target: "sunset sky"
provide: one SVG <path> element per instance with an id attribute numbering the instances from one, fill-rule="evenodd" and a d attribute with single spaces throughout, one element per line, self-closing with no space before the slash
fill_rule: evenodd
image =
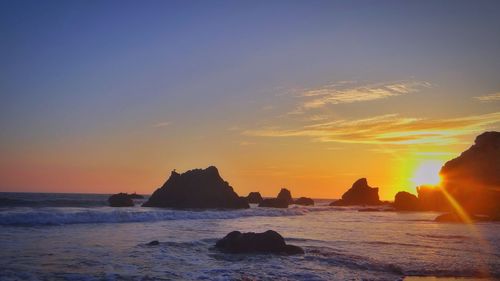
<path id="1" fill-rule="evenodd" d="M 180 172 L 214 165 L 240 195 L 259 190 L 264 196 L 275 196 L 281 187 L 288 187 L 296 197 L 337 198 L 358 178 L 367 177 L 369 185 L 380 187 L 381 199 L 392 199 L 398 190 L 414 191 L 417 184 L 435 183 L 440 166 L 470 146 L 476 135 L 487 130 L 500 130 L 500 1 L 114 1 L 22 1 L 0 1 L 0 191 L 109 193 L 126 192 L 151 193 L 165 181 L 173 168 Z"/>

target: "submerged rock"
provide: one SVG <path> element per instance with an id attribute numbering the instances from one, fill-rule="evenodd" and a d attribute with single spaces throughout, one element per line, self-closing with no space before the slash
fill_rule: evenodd
<path id="1" fill-rule="evenodd" d="M 288 208 L 288 203 L 286 200 L 278 198 L 271 198 L 269 199 L 265 199 L 257 206 L 262 207 L 283 208 Z"/>
<path id="2" fill-rule="evenodd" d="M 263 253 L 286 254 L 304 254 L 303 249 L 297 246 L 286 244 L 284 238 L 278 233 L 272 230 L 261 233 L 252 233 L 254 232 L 243 233 L 236 231 L 231 232 L 217 242 L 215 246 L 225 252 L 230 253 Z"/>
<path id="3" fill-rule="evenodd" d="M 158 240 L 154 240 L 150 242 L 145 245 L 151 246 L 155 246 L 159 245 L 159 241 Z"/>
<path id="4" fill-rule="evenodd" d="M 377 187 L 373 188 L 368 185 L 366 178 L 361 178 L 355 182 L 349 190 L 342 195 L 342 199 L 336 201 L 331 203 L 330 206 L 340 206 L 363 205 L 380 205 L 381 201 L 379 200 L 378 191 Z"/>
<path id="5" fill-rule="evenodd" d="M 447 213 L 440 215 L 434 219 L 437 222 L 444 222 L 461 223 L 465 223 L 469 222 L 468 219 L 471 222 L 481 222 L 496 221 L 500 220 L 496 217 L 482 216 L 474 215 L 470 215 L 466 218 L 455 213 Z"/>
<path id="6" fill-rule="evenodd" d="M 246 198 L 248 202 L 248 203 L 259 204 L 264 200 L 259 192 L 250 192 Z"/>
<path id="7" fill-rule="evenodd" d="M 216 167 L 212 166 L 205 169 L 196 169 L 188 171 L 182 174 L 172 171 L 170 178 L 165 183 L 161 188 L 157 189 L 143 206 L 148 207 L 194 208 L 222 208 L 231 209 L 250 208 L 245 198 L 239 197 L 228 183 L 222 179 Z"/>
<path id="8" fill-rule="evenodd" d="M 293 204 L 293 199 L 291 193 L 288 189 L 284 188 L 282 188 L 277 196 L 278 199 L 281 199 L 285 201 L 289 204 Z"/>
<path id="9" fill-rule="evenodd" d="M 403 192 L 398 192 L 395 197 L 394 206 L 395 209 L 399 211 L 417 211 L 421 209 L 420 205 L 419 200 L 416 196 L 408 192 L 401 191 Z"/>
<path id="10" fill-rule="evenodd" d="M 127 193 L 120 193 L 112 195 L 108 198 L 108 202 L 111 207 L 132 207 L 134 206 L 134 202 L 133 201 Z"/>
<path id="11" fill-rule="evenodd" d="M 307 206 L 314 205 L 314 200 L 310 198 L 304 197 L 300 197 L 300 198 L 294 201 L 294 204 Z"/>

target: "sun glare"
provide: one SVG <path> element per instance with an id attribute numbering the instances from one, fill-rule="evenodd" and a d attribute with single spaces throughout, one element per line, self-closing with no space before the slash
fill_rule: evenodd
<path id="1" fill-rule="evenodd" d="M 427 185 L 437 185 L 441 183 L 441 178 L 439 172 L 443 164 L 441 161 L 434 160 L 430 160 L 421 163 L 415 171 L 413 176 L 412 181 L 416 186 Z"/>

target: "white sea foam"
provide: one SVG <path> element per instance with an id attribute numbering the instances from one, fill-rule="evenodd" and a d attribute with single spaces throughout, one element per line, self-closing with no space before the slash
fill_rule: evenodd
<path id="1" fill-rule="evenodd" d="M 261 216 L 275 217 L 280 216 L 298 216 L 314 211 L 321 211 L 329 209 L 329 207 L 293 207 L 286 209 L 264 208 L 255 208 L 240 210 L 178 210 L 140 207 L 120 208 L 103 207 L 91 208 L 37 208 L 19 207 L 17 208 L 11 208 L 0 211 L 0 225 L 56 225 L 86 223 L 114 223 L 137 222 L 159 221 L 170 220 L 189 220 L 212 219 L 232 219 L 244 217 Z"/>

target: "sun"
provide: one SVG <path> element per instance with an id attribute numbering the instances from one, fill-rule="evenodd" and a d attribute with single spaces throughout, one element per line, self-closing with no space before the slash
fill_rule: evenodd
<path id="1" fill-rule="evenodd" d="M 427 185 L 439 185 L 441 182 L 441 178 L 439 172 L 443 164 L 441 161 L 435 160 L 428 160 L 421 163 L 416 169 L 411 180 L 416 186 Z"/>

